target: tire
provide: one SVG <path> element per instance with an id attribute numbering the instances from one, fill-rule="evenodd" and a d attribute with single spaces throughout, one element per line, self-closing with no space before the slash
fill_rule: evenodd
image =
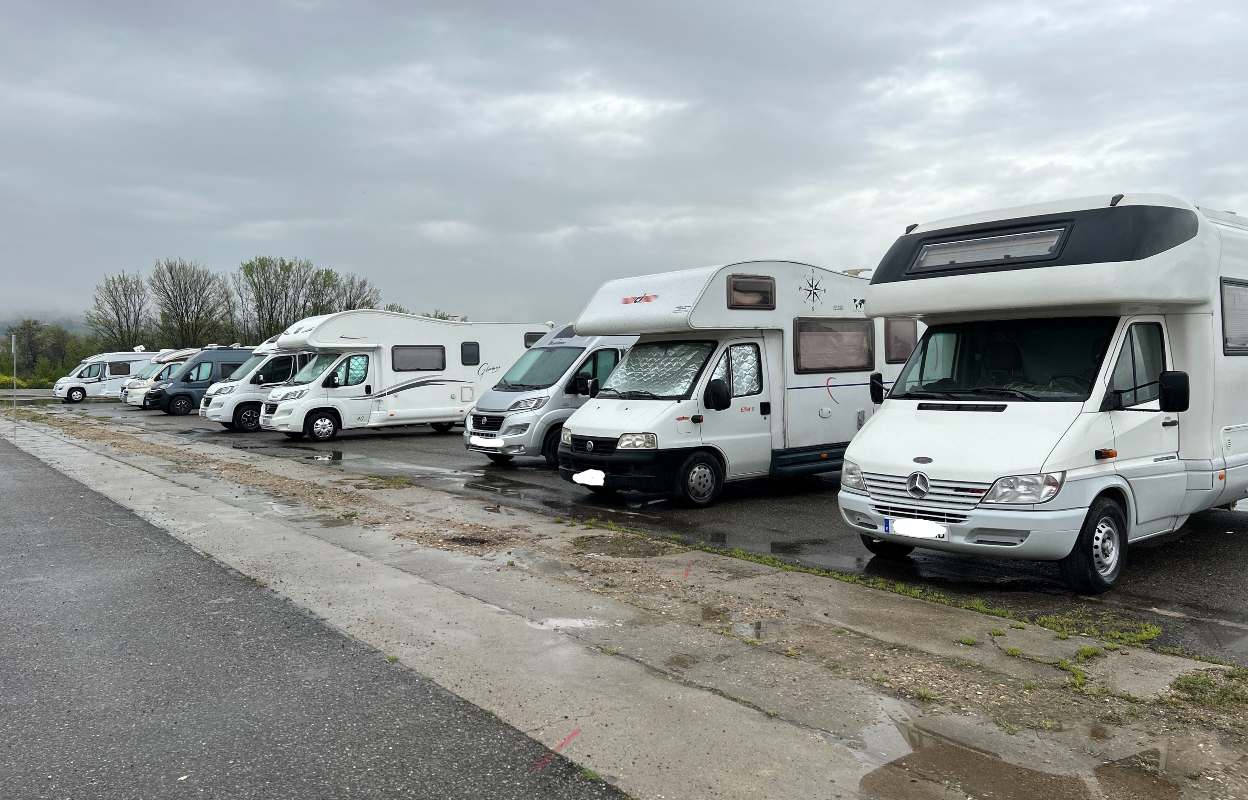
<path id="1" fill-rule="evenodd" d="M 676 495 L 685 503 L 694 507 L 705 507 L 710 505 L 722 490 L 723 482 L 723 473 L 717 459 L 705 452 L 695 452 L 684 461 L 677 473 Z"/>
<path id="2" fill-rule="evenodd" d="M 286 437 L 292 440 L 300 440 L 304 438 L 304 433 L 300 432 L 283 432 Z"/>
<path id="3" fill-rule="evenodd" d="M 260 408 L 259 404 L 250 403 L 248 404 L 242 404 L 236 408 L 233 417 L 233 425 L 236 430 L 250 433 L 260 430 Z"/>
<path id="4" fill-rule="evenodd" d="M 914 550 L 913 546 L 906 545 L 874 538 L 863 533 L 860 537 L 864 546 L 874 555 L 889 560 L 899 560 L 907 557 Z"/>
<path id="5" fill-rule="evenodd" d="M 508 464 L 513 460 L 513 456 L 500 453 L 487 453 L 486 455 L 489 460 L 495 464 L 502 465 Z"/>
<path id="6" fill-rule="evenodd" d="M 429 423 L 434 431 L 440 434 L 445 434 L 450 432 L 454 428 L 454 423 L 448 422 L 437 422 L 433 423 Z"/>
<path id="7" fill-rule="evenodd" d="M 553 469 L 558 467 L 558 449 L 560 444 L 561 426 L 557 425 L 547 432 L 543 440 L 542 451 L 542 455 L 548 467 Z"/>
<path id="8" fill-rule="evenodd" d="M 319 411 L 308 415 L 305 420 L 304 433 L 311 439 L 315 441 L 329 441 L 335 438 L 339 431 L 339 421 L 335 415 L 326 411 Z"/>
<path id="9" fill-rule="evenodd" d="M 168 413 L 175 416 L 184 416 L 188 414 L 193 410 L 194 404 L 189 396 L 183 395 L 179 395 L 172 398 L 169 403 Z"/>
<path id="10" fill-rule="evenodd" d="M 1126 560 L 1128 527 L 1125 513 L 1118 503 L 1106 497 L 1100 497 L 1092 504 L 1072 551 L 1059 562 L 1065 580 L 1074 591 L 1085 594 L 1100 594 L 1110 589 L 1120 576 Z"/>
<path id="11" fill-rule="evenodd" d="M 85 389 L 75 387 L 69 390 L 66 397 L 66 402 L 73 404 L 80 403 L 85 400 Z"/>
<path id="12" fill-rule="evenodd" d="M 232 431 L 236 431 L 237 427 L 235 423 L 229 422 L 221 422 L 220 425 L 227 430 Z"/>

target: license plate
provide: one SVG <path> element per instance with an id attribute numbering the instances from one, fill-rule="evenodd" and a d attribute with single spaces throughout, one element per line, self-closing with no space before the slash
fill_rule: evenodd
<path id="1" fill-rule="evenodd" d="M 896 519 L 884 518 L 884 532 L 911 538 L 938 540 L 943 541 L 948 539 L 948 530 L 946 526 L 927 520 L 903 518 Z"/>
<path id="2" fill-rule="evenodd" d="M 472 435 L 469 439 L 469 444 L 472 446 L 488 448 L 500 448 L 503 444 L 500 440 Z"/>

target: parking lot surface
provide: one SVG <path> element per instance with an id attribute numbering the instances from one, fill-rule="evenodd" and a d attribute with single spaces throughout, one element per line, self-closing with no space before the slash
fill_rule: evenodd
<path id="1" fill-rule="evenodd" d="M 135 430 L 191 437 L 279 458 L 308 460 L 351 473 L 404 476 L 416 484 L 481 501 L 529 509 L 564 518 L 600 518 L 652 533 L 679 536 L 687 542 L 750 551 L 804 565 L 864 574 L 921 585 L 952 595 L 973 597 L 1026 614 L 1120 615 L 1156 623 L 1164 630 L 1157 643 L 1241 663 L 1248 663 L 1248 533 L 1248 512 L 1214 511 L 1191 518 L 1177 537 L 1134 548 L 1119 587 L 1099 598 L 1077 598 L 1065 587 L 1055 564 L 978 558 L 918 550 L 904 562 L 890 562 L 871 557 L 855 532 L 843 523 L 836 504 L 836 478 L 768 479 L 729 484 L 716 505 L 706 509 L 686 509 L 664 498 L 625 494 L 604 499 L 563 481 L 539 459 L 521 459 L 502 467 L 464 449 L 460 430 L 441 435 L 424 426 L 345 432 L 332 442 L 293 441 L 278 433 L 235 434 L 197 416 L 176 417 L 106 402 L 73 407 L 51 406 L 62 412 L 88 414 Z"/>

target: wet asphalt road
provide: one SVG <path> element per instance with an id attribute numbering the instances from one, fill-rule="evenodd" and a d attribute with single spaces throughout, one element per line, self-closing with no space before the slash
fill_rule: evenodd
<path id="1" fill-rule="evenodd" d="M 423 798 L 601 798 L 622 796 L 604 784 L 586 779 L 571 765 L 522 733 L 379 653 L 337 633 L 267 590 L 193 552 L 190 548 L 5 442 L 0 442 L 0 498 L 25 500 L 0 505 L 0 798 L 142 798 L 187 796 L 230 798 L 412 797 Z"/>
<path id="2" fill-rule="evenodd" d="M 681 507 L 662 498 L 628 495 L 602 499 L 563 481 L 539 460 L 518 459 L 509 466 L 497 466 L 463 448 L 461 429 L 442 436 L 423 426 L 344 433 L 333 443 L 293 442 L 277 433 L 237 434 L 196 416 L 177 418 L 113 404 L 86 404 L 71 411 L 101 416 L 140 429 L 190 436 L 285 458 L 311 459 L 345 470 L 367 474 L 401 474 L 421 485 L 564 517 L 599 517 L 647 531 L 679 535 L 688 541 L 767 554 L 807 565 L 862 573 L 919 584 L 953 595 L 976 596 L 1027 615 L 1062 613 L 1078 608 L 1097 614 L 1111 610 L 1161 625 L 1164 632 L 1158 642 L 1248 665 L 1248 512 L 1212 511 L 1192 518 L 1176 538 L 1133 548 L 1119 588 L 1099 598 L 1077 598 L 1064 586 L 1055 564 L 976 558 L 918 550 L 907 561 L 890 563 L 870 556 L 854 531 L 842 522 L 836 503 L 837 481 L 830 478 L 761 480 L 730 484 L 717 504 L 701 511 Z"/>

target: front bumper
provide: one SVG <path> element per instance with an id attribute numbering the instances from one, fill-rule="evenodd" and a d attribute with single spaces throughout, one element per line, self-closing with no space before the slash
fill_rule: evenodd
<path id="1" fill-rule="evenodd" d="M 205 396 L 201 401 L 199 412 L 200 416 L 216 422 L 233 422 L 233 410 L 227 400 L 227 396 Z"/>
<path id="2" fill-rule="evenodd" d="M 853 529 L 878 539 L 917 547 L 993 557 L 1050 561 L 1062 559 L 1072 551 L 1089 509 L 1079 508 L 1048 511 L 1001 510 L 976 507 L 967 512 L 963 523 L 943 523 L 948 533 L 944 540 L 917 538 L 884 532 L 885 515 L 876 511 L 869 495 L 841 490 L 837 498 L 843 520 Z"/>
<path id="3" fill-rule="evenodd" d="M 295 409 L 293 405 L 286 405 L 279 403 L 274 403 L 266 401 L 261 408 L 260 427 L 265 430 L 284 432 L 302 432 L 302 416 L 294 414 Z"/>
<path id="4" fill-rule="evenodd" d="M 53 389 L 53 393 L 56 398 L 64 399 L 67 396 L 69 387 L 68 385 L 54 385 Z"/>
<path id="5" fill-rule="evenodd" d="M 650 493 L 668 493 L 674 490 L 676 469 L 688 454 L 681 450 L 646 450 L 614 451 L 608 454 L 591 454 L 572 450 L 568 444 L 561 444 L 558 451 L 560 477 L 567 481 L 575 483 L 574 476 L 581 472 L 591 469 L 601 470 L 605 475 L 603 487 L 608 489 L 636 491 Z"/>
<path id="6" fill-rule="evenodd" d="M 147 389 L 131 389 L 126 392 L 123 399 L 126 404 L 143 408 L 147 405 L 146 401 Z"/>

